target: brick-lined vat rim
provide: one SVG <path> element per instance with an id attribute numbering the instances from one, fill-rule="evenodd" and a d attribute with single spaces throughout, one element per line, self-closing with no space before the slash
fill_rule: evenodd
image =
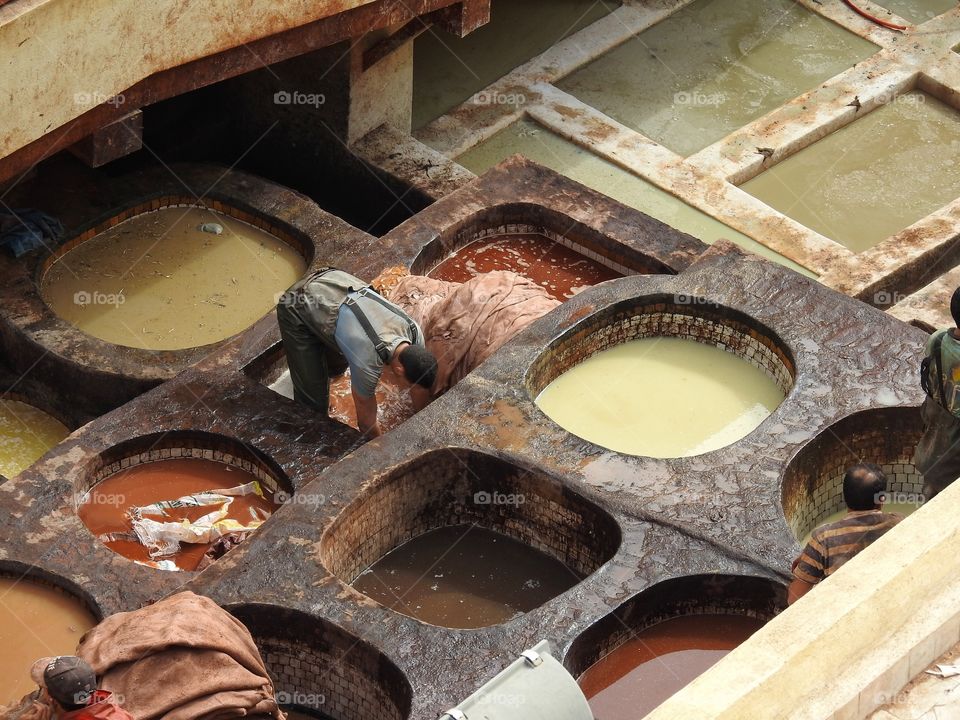
<path id="1" fill-rule="evenodd" d="M 588 668 L 628 640 L 636 633 L 665 620 L 692 615 L 726 615 L 754 617 L 767 621 L 786 608 L 786 587 L 781 581 L 757 575 L 705 573 L 669 577 L 662 579 L 632 596 L 578 634 L 564 651 L 563 664 L 574 677 L 578 677 Z"/>
<path id="2" fill-rule="evenodd" d="M 98 624 L 106 615 L 94 598 L 82 587 L 68 578 L 36 565 L 27 564 L 14 560 L 0 560 L 0 579 L 15 580 L 51 588 L 74 601 L 86 609 Z"/>
<path id="3" fill-rule="evenodd" d="M 361 491 L 332 517 L 320 536 L 319 559 L 346 591 L 356 593 L 351 584 L 361 572 L 401 545 L 434 529 L 472 523 L 480 527 L 502 533 L 541 551 L 562 562 L 583 577 L 564 592 L 545 602 L 554 602 L 586 581 L 616 556 L 624 540 L 623 529 L 606 508 L 546 470 L 476 447 L 449 446 L 427 450 L 410 456 L 395 466 L 381 470 L 367 481 Z M 348 556 L 338 546 L 375 507 L 388 506 L 392 490 L 410 506 L 391 509 L 388 526 L 396 537 L 383 532 L 359 532 L 373 544 L 365 556 L 365 548 L 351 548 L 355 556 Z M 475 498 L 476 492 L 515 494 L 523 495 L 523 502 L 505 505 L 478 503 Z M 549 507 L 551 502 L 564 511 L 555 513 L 563 519 L 530 517 L 526 512 L 531 507 Z M 418 520 L 422 513 L 431 511 L 431 499 L 437 504 L 436 522 Z M 448 465 L 454 469 L 444 476 L 443 459 L 455 459 Z M 416 498 L 411 485 L 425 489 L 422 498 Z M 548 531 L 558 527 L 558 537 L 544 540 Z M 584 537 L 575 536 L 575 532 L 588 522 L 593 524 L 583 530 Z M 525 612 L 499 625 L 522 621 Z M 436 469 L 436 476 L 424 480 L 425 470 Z M 466 510 L 450 509 L 461 500 Z M 503 516 L 498 524 L 496 508 L 501 508 Z M 464 632 L 481 631 L 485 628 L 467 628 Z M 453 521 L 441 513 L 445 511 L 451 513 Z M 411 619 L 424 625 L 432 625 L 415 618 Z M 441 490 L 451 497 L 438 497 Z M 475 513 L 469 514 L 471 499 Z M 571 532 L 561 536 L 563 527 Z M 572 519 L 563 515 L 577 515 Z"/>
<path id="4" fill-rule="evenodd" d="M 697 239 L 524 157 L 518 155 L 507 159 L 463 187 L 440 199 L 382 237 L 383 263 L 367 262 L 367 274 L 376 275 L 384 266 L 399 265 L 410 268 L 415 272 L 424 272 L 441 259 L 439 253 L 455 251 L 457 233 L 479 226 L 483 229 L 512 224 L 539 226 L 562 236 L 575 229 L 602 256 L 622 256 L 618 264 L 639 268 L 645 264 L 659 272 L 673 276 L 687 267 L 709 247 Z"/>
<path id="5" fill-rule="evenodd" d="M 244 470 L 254 476 L 263 486 L 264 494 L 282 502 L 296 493 L 290 479 L 277 462 L 266 453 L 252 445 L 230 436 L 199 430 L 170 430 L 129 437 L 97 452 L 73 474 L 74 490 L 73 508 L 76 513 L 87 495 L 103 482 L 133 467 L 168 460 L 207 460 Z M 187 577 L 197 575 L 196 571 L 181 571 L 177 574 Z M 85 531 L 99 544 L 99 539 L 81 522 Z M 256 530 L 247 541 L 255 542 Z M 135 562 L 113 552 L 130 564 Z M 264 522 L 264 526 L 271 521 L 272 516 Z"/>
<path id="6" fill-rule="evenodd" d="M 270 668 L 262 645 L 265 639 L 281 638 L 289 642 L 304 641 L 300 628 L 307 627 L 331 634 L 349 647 L 343 654 L 330 658 L 334 662 L 343 664 L 351 653 L 358 653 L 376 667 L 376 678 L 370 672 L 365 679 L 391 697 L 400 718 L 406 719 L 410 716 L 413 697 L 413 689 L 408 678 L 392 660 L 378 648 L 363 638 L 327 619 L 296 608 L 261 602 L 236 602 L 224 604 L 224 608 L 248 628 L 270 673 Z M 318 707 L 318 710 L 337 720 L 338 716 Z M 393 693 L 384 688 L 384 683 L 392 683 Z M 271 678 L 277 691 L 277 680 L 271 672 Z M 311 645 L 312 651 L 317 649 L 315 645 Z M 324 654 L 333 654 L 328 649 Z M 363 674 L 363 668 L 357 668 Z"/>
<path id="7" fill-rule="evenodd" d="M 913 465 L 913 451 L 923 432 L 923 425 L 920 407 L 895 405 L 861 410 L 842 417 L 822 430 L 795 453 L 784 465 L 779 487 L 782 515 L 791 535 L 799 542 L 825 517 L 842 508 L 842 475 L 846 465 L 861 461 L 886 466 L 894 465 L 893 474 L 888 472 L 888 492 L 895 497 L 900 494 L 919 495 L 924 480 Z M 883 447 L 878 448 L 884 456 L 864 455 L 857 441 L 872 427 Z M 837 467 L 825 468 L 831 448 L 843 455 L 843 463 Z M 897 439 L 904 436 L 899 454 L 889 455 L 896 447 Z M 895 469 L 902 465 L 911 467 Z M 823 507 L 816 511 L 818 503 Z"/>

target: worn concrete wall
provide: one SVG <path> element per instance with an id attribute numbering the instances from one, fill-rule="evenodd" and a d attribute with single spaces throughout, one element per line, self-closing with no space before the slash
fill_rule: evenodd
<path id="1" fill-rule="evenodd" d="M 405 133 L 409 133 L 411 128 L 413 92 L 413 41 L 407 43 L 365 71 L 363 69 L 363 55 L 365 50 L 389 33 L 381 32 L 371 34 L 351 48 L 351 84 L 348 141 L 352 142 L 362 137 L 378 126 L 386 123 Z"/>
<path id="2" fill-rule="evenodd" d="M 5 132 L 0 137 L 0 157 L 10 154 L 154 73 L 373 2 L 375 0 L 335 0 L 279 3 L 274 0 L 245 0 L 241 12 L 235 0 L 206 0 L 202 4 L 177 0 L 154 0 L 148 3 L 137 0 L 20 0 L 0 8 L 0 57 L 5 58 L 0 78 L 0 97 L 6 98 L 4 113 Z"/>

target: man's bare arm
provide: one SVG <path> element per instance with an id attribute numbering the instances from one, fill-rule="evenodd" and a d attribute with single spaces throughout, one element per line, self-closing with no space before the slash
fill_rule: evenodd
<path id="1" fill-rule="evenodd" d="M 363 434 L 369 439 L 379 437 L 383 434 L 379 426 L 377 413 L 378 411 L 377 401 L 375 395 L 368 398 L 360 396 L 355 390 L 352 393 L 356 411 L 359 430 Z"/>
<path id="2" fill-rule="evenodd" d="M 788 587 L 787 596 L 788 605 L 791 605 L 815 587 L 814 585 L 795 577 Z"/>

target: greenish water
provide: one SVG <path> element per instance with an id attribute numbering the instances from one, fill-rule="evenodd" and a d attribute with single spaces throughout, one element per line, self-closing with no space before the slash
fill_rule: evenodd
<path id="1" fill-rule="evenodd" d="M 519 153 L 540 164 L 548 167 L 710 244 L 721 238 L 729 240 L 752 252 L 761 255 L 808 276 L 815 277 L 813 273 L 743 234 L 729 227 L 650 183 L 570 142 L 530 120 L 519 120 L 485 142 L 458 157 L 456 161 L 479 175 L 511 155 Z"/>
<path id="2" fill-rule="evenodd" d="M 939 15 L 954 7 L 958 4 L 955 0 L 878 0 L 877 4 L 895 13 L 901 17 L 913 23 L 921 23 Z"/>
<path id="3" fill-rule="evenodd" d="M 543 52 L 566 37 L 599 19 L 618 7 L 621 3 L 608 0 L 493 0 L 491 8 L 491 22 L 464 38 L 460 38 L 436 28 L 420 36 L 415 42 L 413 128 L 419 128 L 445 113 L 504 75 Z"/>
<path id="4" fill-rule="evenodd" d="M 915 91 L 899 97 L 793 155 L 742 185 L 742 189 L 795 220 L 857 252 L 865 251 L 960 196 L 960 165 L 956 161 L 960 148 L 960 112 L 928 95 Z"/>
<path id="5" fill-rule="evenodd" d="M 877 52 L 878 47 L 789 0 L 698 0 L 556 83 L 562 89 L 613 118 L 684 156 L 690 155 Z"/>

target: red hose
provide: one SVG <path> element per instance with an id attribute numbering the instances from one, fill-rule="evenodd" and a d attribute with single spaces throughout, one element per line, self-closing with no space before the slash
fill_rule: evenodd
<path id="1" fill-rule="evenodd" d="M 845 4 L 861 16 L 883 27 L 893 30 L 900 31 L 904 31 L 908 29 L 908 26 L 895 24 L 872 15 L 868 13 L 859 7 L 851 0 L 844 0 Z"/>

